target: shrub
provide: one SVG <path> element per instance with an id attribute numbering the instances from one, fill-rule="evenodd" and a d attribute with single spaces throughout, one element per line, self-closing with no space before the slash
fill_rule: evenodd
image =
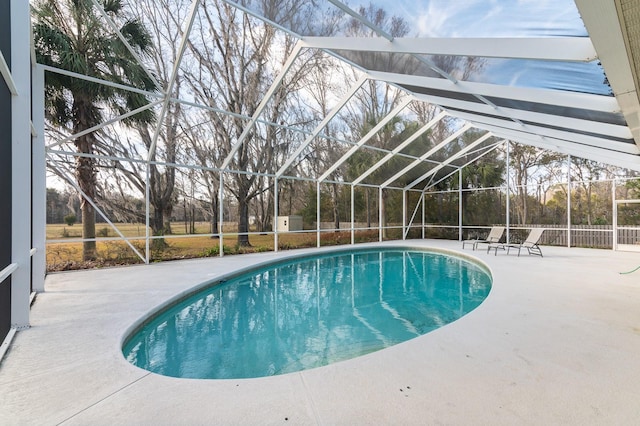
<path id="1" fill-rule="evenodd" d="M 68 214 L 70 215 L 66 215 L 63 219 L 65 223 L 69 226 L 73 226 L 77 220 L 77 218 L 75 214 Z"/>
<path id="2" fill-rule="evenodd" d="M 213 246 L 213 247 L 206 249 L 202 252 L 203 257 L 211 257 L 218 256 L 219 254 L 219 246 Z"/>
<path id="3" fill-rule="evenodd" d="M 108 237 L 109 235 L 109 230 L 107 227 L 103 227 L 97 231 L 97 236 L 102 237 Z"/>

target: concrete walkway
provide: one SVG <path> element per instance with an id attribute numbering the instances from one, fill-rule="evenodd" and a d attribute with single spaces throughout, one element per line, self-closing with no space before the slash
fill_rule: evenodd
<path id="1" fill-rule="evenodd" d="M 120 344 L 124 333 L 132 324 L 162 302 L 200 283 L 236 269 L 309 250 L 163 263 L 143 266 L 52 274 L 46 280 L 46 292 L 38 296 L 32 308 L 32 328 L 18 333 L 0 368 L 0 425 L 138 425 L 286 424 L 297 425 L 447 424 L 500 425 L 528 424 L 625 425 L 640 424 L 640 271 L 629 275 L 618 274 L 640 265 L 640 254 L 602 250 L 543 247 L 545 258 L 468 251 L 490 266 L 495 284 L 487 300 L 470 314 L 433 332 L 379 352 L 316 369 L 274 377 L 240 380 L 190 380 L 159 376 L 130 365 L 121 355 Z M 406 243 L 461 251 L 459 242 L 427 240 Z"/>

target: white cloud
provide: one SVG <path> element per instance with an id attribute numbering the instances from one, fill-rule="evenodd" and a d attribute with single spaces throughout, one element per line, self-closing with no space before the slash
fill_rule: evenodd
<path id="1" fill-rule="evenodd" d="M 434 37 L 505 37 L 559 35 L 584 35 L 584 29 L 576 7 L 572 0 L 427 0 L 420 1 L 412 0 L 383 0 L 374 3 L 388 10 L 390 14 L 400 15 L 406 19 L 412 29 L 409 36 Z"/>

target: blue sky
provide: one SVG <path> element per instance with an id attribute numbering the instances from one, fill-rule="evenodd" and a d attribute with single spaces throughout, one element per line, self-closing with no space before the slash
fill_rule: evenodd
<path id="1" fill-rule="evenodd" d="M 507 37 L 530 36 L 586 36 L 586 31 L 573 0 L 381 0 L 373 2 L 404 17 L 414 30 L 409 36 L 454 37 Z"/>
<path id="2" fill-rule="evenodd" d="M 576 6 L 573 0 L 372 0 L 373 4 L 385 8 L 390 14 L 402 16 L 412 27 L 408 37 L 528 37 L 573 36 L 583 37 L 588 35 Z M 493 60 L 488 60 L 483 74 L 474 77 L 474 81 L 519 86 L 546 88 L 602 94 L 609 94 L 609 88 L 603 84 L 604 74 L 596 62 L 589 64 L 515 60 Z M 370 0 L 359 0 L 358 4 L 368 5 Z"/>

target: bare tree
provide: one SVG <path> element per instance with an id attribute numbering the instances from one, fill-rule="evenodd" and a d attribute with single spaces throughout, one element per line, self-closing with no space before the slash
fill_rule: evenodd
<path id="1" fill-rule="evenodd" d="M 530 146 L 519 144 L 512 144 L 510 151 L 510 167 L 513 172 L 513 186 L 516 191 L 516 198 L 515 207 L 518 220 L 520 225 L 525 225 L 530 218 L 528 186 L 538 169 L 544 168 L 551 163 L 558 160 L 556 154 Z"/>
<path id="2" fill-rule="evenodd" d="M 252 200 L 266 189 L 258 183 L 258 174 L 273 169 L 289 148 L 287 141 L 280 138 L 279 127 L 258 123 L 241 144 L 237 144 L 248 123 L 241 117 L 253 115 L 267 90 L 273 82 L 276 74 L 293 50 L 295 40 L 286 35 L 278 34 L 272 26 L 252 18 L 221 0 L 215 0 L 201 5 L 189 44 L 189 48 L 198 65 L 196 69 L 184 70 L 191 88 L 197 100 L 211 107 L 234 114 L 228 123 L 223 123 L 218 114 L 209 114 L 211 127 L 220 159 L 229 158 L 229 170 L 238 170 L 244 173 L 226 173 L 223 181 L 227 190 L 236 198 L 238 205 L 238 245 L 243 246 L 249 245 L 248 230 L 249 205 Z M 292 103 L 291 94 L 298 89 L 306 70 L 313 66 L 313 55 L 300 61 L 289 71 L 284 82 L 276 88 L 262 117 L 266 121 L 272 123 L 288 122 L 288 110 Z M 249 5 L 259 8 L 266 17 L 291 27 L 308 24 L 298 12 L 309 5 L 292 0 L 261 0 Z M 236 147 L 235 155 L 230 155 Z"/>
<path id="3" fill-rule="evenodd" d="M 176 183 L 175 177 L 176 171 L 174 167 L 158 167 L 153 161 L 159 160 L 168 163 L 175 163 L 182 139 L 179 134 L 179 124 L 183 118 L 182 105 L 178 102 L 169 102 L 156 136 L 156 128 L 146 124 L 137 125 L 136 129 L 144 146 L 149 150 L 154 143 L 153 137 L 156 137 L 156 148 L 149 159 L 153 162 L 149 163 L 149 202 L 153 209 L 153 214 L 150 223 L 154 235 L 171 234 L 170 221 L 175 200 L 174 192 Z M 140 0 L 131 4 L 132 9 L 146 25 L 154 41 L 155 49 L 150 58 L 150 66 L 165 90 L 169 87 L 173 69 L 181 39 L 184 35 L 181 30 L 190 2 L 185 0 Z M 182 86 L 183 77 L 179 72 L 175 77 L 169 97 L 179 99 L 183 93 Z"/>
<path id="4" fill-rule="evenodd" d="M 207 200 L 206 212 L 210 225 L 210 233 L 215 235 L 211 237 L 216 239 L 219 232 L 219 208 L 219 196 L 220 174 L 216 167 L 223 161 L 222 154 L 218 148 L 220 144 L 219 138 L 223 131 L 213 132 L 211 122 L 218 126 L 231 126 L 232 118 L 212 111 L 206 111 L 186 113 L 182 125 L 184 133 L 188 141 L 188 149 L 184 156 L 202 167 L 197 170 L 201 177 L 203 190 Z"/>
<path id="5" fill-rule="evenodd" d="M 587 225 L 592 225 L 599 213 L 596 208 L 599 200 L 597 190 L 594 190 L 594 183 L 604 178 L 613 178 L 615 174 L 613 167 L 587 159 L 572 157 L 571 162 L 571 174 L 576 178 L 574 181 L 580 191 L 576 191 L 574 195 L 576 199 L 576 203 L 579 207 L 584 201 L 586 209 L 585 216 Z M 604 188 L 604 193 L 601 198 L 605 200 L 606 205 L 609 205 L 611 198 L 611 188 L 608 183 Z M 583 198 L 579 192 L 584 192 Z"/>

